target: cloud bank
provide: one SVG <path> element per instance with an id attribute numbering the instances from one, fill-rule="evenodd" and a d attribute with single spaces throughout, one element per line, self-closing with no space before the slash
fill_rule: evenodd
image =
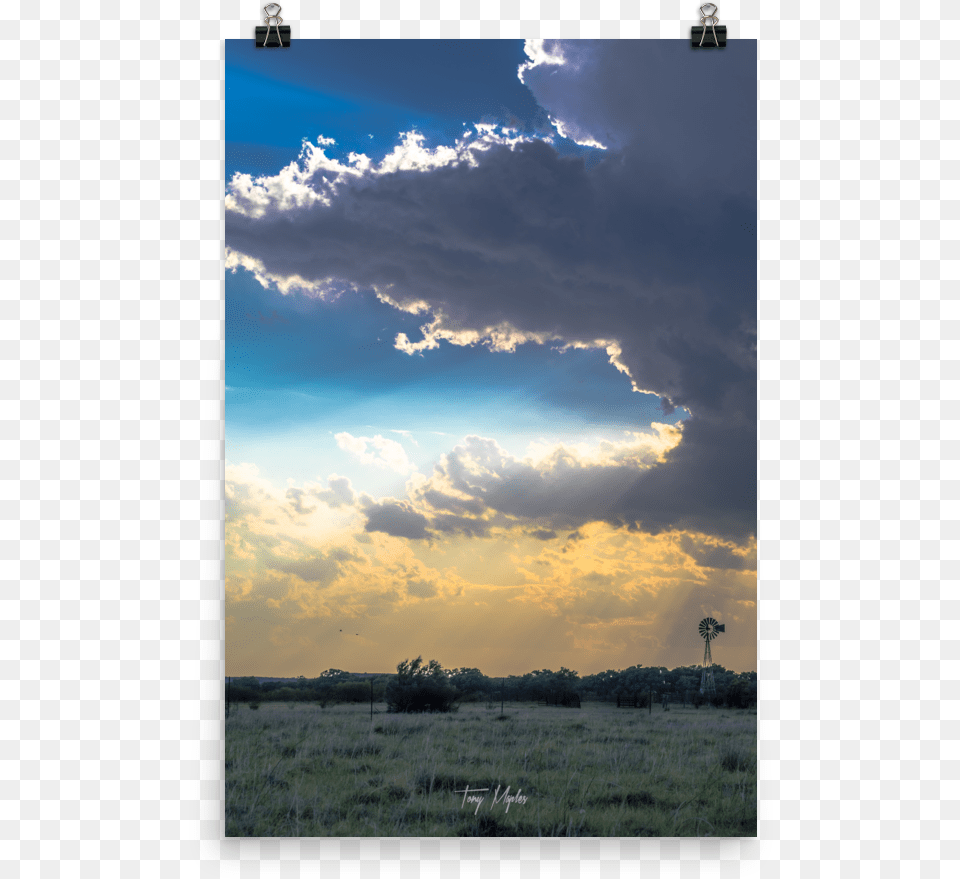
<path id="1" fill-rule="evenodd" d="M 756 177 L 755 120 L 756 57 L 743 45 L 744 53 L 721 57 L 716 53 L 691 53 L 686 42 L 659 40 L 616 40 L 606 41 L 526 40 L 525 51 L 530 60 L 519 69 L 519 78 L 529 87 L 560 135 L 588 145 L 602 144 L 607 149 L 628 152 L 654 166 L 677 186 L 695 186 L 704 200 L 738 192 L 753 198 Z"/>
<path id="2" fill-rule="evenodd" d="M 745 542 L 756 530 L 756 451 L 755 120 L 741 119 L 709 95 L 755 88 L 755 62 L 744 63 L 731 51 L 726 65 L 701 60 L 659 41 L 531 42 L 520 75 L 563 135 L 607 148 L 602 161 L 590 168 L 543 140 L 484 125 L 449 146 L 427 147 L 417 133 L 408 133 L 380 164 L 352 152 L 342 162 L 325 155 L 331 144 L 305 145 L 300 159 L 273 178 L 235 176 L 226 196 L 227 267 L 251 270 L 265 285 L 322 296 L 353 289 L 373 289 L 384 302 L 424 317 L 421 339 L 396 338 L 397 348 L 418 356 L 441 344 L 483 344 L 502 352 L 527 342 L 602 349 L 638 390 L 658 394 L 667 413 L 682 405 L 691 411 L 680 442 L 651 461 L 639 456 L 616 464 L 521 463 L 478 441 L 453 451 L 407 500 L 387 499 L 366 509 L 367 529 L 415 538 L 436 531 L 483 533 L 499 515 L 542 519 L 563 529 L 597 519 L 652 533 L 683 528 Z M 390 449 L 366 438 L 354 452 L 385 463 Z"/>
<path id="3" fill-rule="evenodd" d="M 595 447 L 563 445 L 532 447 L 531 454 L 521 460 L 506 453 L 494 439 L 469 436 L 436 464 L 431 476 L 411 479 L 408 514 L 416 514 L 415 535 L 423 539 L 443 534 L 484 535 L 494 528 L 508 529 L 527 527 L 530 535 L 544 540 L 560 531 L 571 531 L 589 522 L 604 521 L 617 526 L 625 523 L 621 499 L 638 474 L 663 462 L 670 449 L 680 441 L 680 429 L 657 424 L 658 436 L 638 434 L 620 443 L 605 442 Z M 385 523 L 368 521 L 367 529 L 401 535 L 393 521 Z M 407 528 L 402 536 L 415 536 Z"/>

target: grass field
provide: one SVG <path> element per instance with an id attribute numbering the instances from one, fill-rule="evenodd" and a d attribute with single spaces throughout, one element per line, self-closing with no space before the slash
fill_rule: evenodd
<path id="1" fill-rule="evenodd" d="M 468 704 L 448 715 L 393 715 L 380 704 L 371 722 L 369 706 L 266 703 L 256 710 L 236 705 L 225 722 L 226 836 L 499 836 L 591 836 L 598 837 L 755 836 L 757 819 L 756 712 L 708 709 L 618 709 L 608 703 L 584 703 L 582 710 L 513 703 L 506 706 L 504 720 L 499 720 L 500 705 Z M 482 802 L 463 803 L 467 786 L 477 798 Z"/>

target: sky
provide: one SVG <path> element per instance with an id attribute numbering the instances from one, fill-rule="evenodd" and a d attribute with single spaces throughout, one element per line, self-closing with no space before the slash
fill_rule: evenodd
<path id="1" fill-rule="evenodd" d="M 726 633 L 711 645 L 715 662 L 738 671 L 756 670 L 756 43 L 738 40 L 721 52 L 693 52 L 686 41 L 296 41 L 288 51 L 258 52 L 247 39 L 226 42 L 226 367 L 226 674 L 314 677 L 327 668 L 387 672 L 416 655 L 498 676 L 564 666 L 586 675 L 609 669 L 697 664 L 704 651 L 697 627 L 704 615 L 726 622 Z"/>

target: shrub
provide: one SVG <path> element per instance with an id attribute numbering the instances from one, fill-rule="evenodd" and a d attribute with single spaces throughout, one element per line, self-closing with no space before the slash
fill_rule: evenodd
<path id="1" fill-rule="evenodd" d="M 370 689 L 369 684 L 358 682 L 350 682 L 340 683 L 334 686 L 329 694 L 332 701 L 341 703 L 354 702 L 366 702 L 370 700 Z"/>
<path id="2" fill-rule="evenodd" d="M 260 704 L 256 702 L 250 702 L 249 705 L 250 710 L 258 710 L 260 706 Z"/>
<path id="3" fill-rule="evenodd" d="M 398 676 L 387 685 L 385 696 L 389 712 L 399 712 L 404 713 L 429 711 L 446 712 L 452 711 L 459 692 L 448 680 L 439 663 L 433 659 L 426 667 L 422 667 L 421 656 L 412 661 L 406 660 L 398 664 Z"/>
<path id="4" fill-rule="evenodd" d="M 388 685 L 386 695 L 388 711 L 395 712 L 420 712 L 429 711 L 448 712 L 453 709 L 457 691 L 445 682 L 429 678 L 424 678 L 406 682 L 393 681 Z"/>

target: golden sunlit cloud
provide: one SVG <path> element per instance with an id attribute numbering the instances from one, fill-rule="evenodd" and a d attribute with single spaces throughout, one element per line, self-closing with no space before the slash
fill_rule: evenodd
<path id="1" fill-rule="evenodd" d="M 742 547 L 699 534 L 674 532 L 653 535 L 592 521 L 572 531 L 537 526 L 529 520 L 501 515 L 481 538 L 452 533 L 421 542 L 366 529 L 365 507 L 372 499 L 354 494 L 345 480 L 275 488 L 253 466 L 242 465 L 227 468 L 226 595 L 229 622 L 228 663 L 232 674 L 313 674 L 332 667 L 392 671 L 400 660 L 419 654 L 438 658 L 448 667 L 476 666 L 488 674 L 521 674 L 533 668 L 571 666 L 586 674 L 615 667 L 694 664 L 699 660 L 696 622 L 707 613 L 723 617 L 738 637 L 726 639 L 716 659 L 731 668 L 748 671 L 756 666 L 756 541 Z M 618 458 L 638 451 L 626 441 L 601 451 L 537 447 L 526 463 L 554 469 L 585 460 L 592 451 L 594 465 L 615 467 Z M 426 498 L 423 478 L 411 481 L 412 494 Z M 650 456 L 663 454 L 644 439 Z"/>

